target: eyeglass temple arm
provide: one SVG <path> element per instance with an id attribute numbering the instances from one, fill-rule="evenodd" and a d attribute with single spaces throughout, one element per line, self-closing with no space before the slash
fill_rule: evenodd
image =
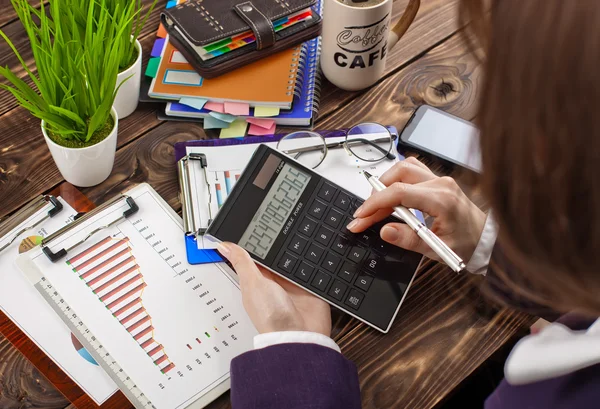
<path id="1" fill-rule="evenodd" d="M 389 152 L 374 143 L 379 141 L 378 140 L 372 141 L 362 138 L 356 138 L 358 139 L 354 139 L 351 141 L 345 143 L 348 143 L 359 142 L 367 144 L 371 146 L 379 151 L 383 154 L 384 154 L 387 159 L 393 160 L 395 159 L 395 155 L 391 152 Z M 392 136 L 392 140 L 395 140 L 395 137 Z"/>

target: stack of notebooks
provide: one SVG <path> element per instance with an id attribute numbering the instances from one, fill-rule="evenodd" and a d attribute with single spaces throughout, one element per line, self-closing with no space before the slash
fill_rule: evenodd
<path id="1" fill-rule="evenodd" d="M 141 100 L 165 103 L 164 113 L 159 114 L 159 119 L 203 122 L 205 129 L 221 128 L 221 137 L 240 137 L 247 132 L 252 135 L 273 134 L 276 125 L 285 126 L 311 127 L 318 112 L 320 88 L 319 59 L 321 38 L 315 38 L 298 46 L 263 59 L 216 78 L 209 79 L 201 77 L 170 42 L 165 30 L 161 25 L 147 66 Z M 186 0 L 172 0 L 167 3 L 168 9 Z M 315 7 L 320 15 L 322 7 L 320 0 Z"/>

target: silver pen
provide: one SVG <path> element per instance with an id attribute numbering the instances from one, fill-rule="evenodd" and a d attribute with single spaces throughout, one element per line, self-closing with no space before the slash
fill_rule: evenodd
<path id="1" fill-rule="evenodd" d="M 423 241 L 453 270 L 458 273 L 465 269 L 465 264 L 461 258 L 423 223 L 408 209 L 403 206 L 398 206 L 393 208 L 395 212 L 408 226 L 412 228 Z M 369 173 L 365 171 L 363 173 L 368 181 L 376 191 L 381 191 L 387 187 L 376 178 Z"/>

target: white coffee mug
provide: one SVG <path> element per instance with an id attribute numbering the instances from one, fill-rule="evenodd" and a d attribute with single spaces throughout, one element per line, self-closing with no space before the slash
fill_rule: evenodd
<path id="1" fill-rule="evenodd" d="M 352 91 L 364 89 L 376 83 L 383 75 L 388 52 L 406 32 L 413 21 L 420 6 L 420 0 L 410 0 L 408 6 L 400 19 L 390 31 L 393 0 L 385 0 L 372 6 L 362 7 L 352 4 L 352 0 L 324 0 L 322 42 L 321 67 L 326 78 L 332 83 L 342 89 Z"/>

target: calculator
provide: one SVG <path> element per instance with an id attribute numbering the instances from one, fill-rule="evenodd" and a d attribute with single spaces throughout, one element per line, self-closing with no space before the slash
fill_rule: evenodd
<path id="1" fill-rule="evenodd" d="M 391 216 L 363 233 L 355 234 L 346 229 L 356 209 L 362 204 L 363 200 L 289 157 L 265 145 L 260 145 L 205 234 L 218 241 L 227 241 L 236 243 L 247 250 L 256 262 L 356 318 L 383 332 L 388 332 L 411 284 L 422 258 L 420 254 L 404 250 L 385 242 L 380 238 L 379 231 L 384 224 L 400 220 Z"/>

